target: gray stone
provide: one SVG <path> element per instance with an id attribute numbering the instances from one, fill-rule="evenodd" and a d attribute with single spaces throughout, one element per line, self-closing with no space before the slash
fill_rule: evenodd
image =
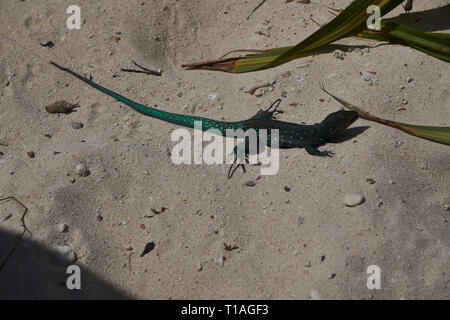
<path id="1" fill-rule="evenodd" d="M 79 163 L 76 167 L 76 172 L 79 176 L 84 177 L 86 177 L 90 175 L 91 174 L 90 170 L 86 167 L 84 163 Z"/>
<path id="2" fill-rule="evenodd" d="M 83 123 L 79 122 L 73 122 L 72 124 L 72 128 L 75 129 L 80 129 L 84 127 Z"/>

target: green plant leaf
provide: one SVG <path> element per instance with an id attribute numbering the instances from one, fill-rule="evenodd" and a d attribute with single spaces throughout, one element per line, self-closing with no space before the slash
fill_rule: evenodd
<path id="1" fill-rule="evenodd" d="M 367 8 L 371 5 L 376 5 L 380 7 L 381 17 L 400 4 L 404 0 L 355 0 L 344 10 L 331 21 L 325 25 L 301 42 L 295 46 L 270 49 L 260 54 L 256 54 L 248 55 L 242 58 L 231 58 L 220 60 L 215 60 L 182 65 L 187 69 L 201 69 L 221 71 L 237 73 L 256 71 L 274 67 L 295 59 L 316 54 L 331 49 L 326 46 L 333 42 L 346 37 L 354 36 L 362 32 L 367 26 L 367 19 L 373 13 L 367 13 Z"/>
<path id="2" fill-rule="evenodd" d="M 450 127 L 425 126 L 402 123 L 377 117 L 362 109 L 361 108 L 351 104 L 327 91 L 323 86 L 321 82 L 321 89 L 326 93 L 332 97 L 341 104 L 349 109 L 358 113 L 359 117 L 364 119 L 382 124 L 402 131 L 408 134 L 424 139 L 447 145 L 450 145 Z"/>

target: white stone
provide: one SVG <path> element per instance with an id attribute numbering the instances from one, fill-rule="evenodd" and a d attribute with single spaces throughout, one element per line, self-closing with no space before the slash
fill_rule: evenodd
<path id="1" fill-rule="evenodd" d="M 57 258 L 62 260 L 66 263 L 72 263 L 76 261 L 77 257 L 75 253 L 73 251 L 69 246 L 58 246 L 53 249 L 54 255 Z"/>
<path id="2" fill-rule="evenodd" d="M 362 204 L 365 200 L 365 199 L 362 195 L 358 194 L 347 194 L 346 196 L 345 194 L 343 201 L 345 205 L 345 206 L 352 207 Z"/>
<path id="3" fill-rule="evenodd" d="M 311 291 L 310 295 L 313 300 L 321 300 L 321 297 L 318 291 L 314 290 L 311 290 Z"/>

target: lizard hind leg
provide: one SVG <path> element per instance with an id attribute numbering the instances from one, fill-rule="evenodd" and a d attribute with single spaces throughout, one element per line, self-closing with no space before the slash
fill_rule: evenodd
<path id="1" fill-rule="evenodd" d="M 278 108 L 281 102 L 281 99 L 277 99 L 265 110 L 260 110 L 256 113 L 257 114 L 250 119 L 263 119 L 268 120 L 275 119 L 274 116 L 274 115 L 279 114 L 284 112 L 280 110 L 278 110 Z M 272 109 L 273 107 L 273 111 Z"/>

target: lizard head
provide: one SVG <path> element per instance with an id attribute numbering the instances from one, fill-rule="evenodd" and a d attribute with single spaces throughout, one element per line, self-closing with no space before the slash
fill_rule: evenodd
<path id="1" fill-rule="evenodd" d="M 332 138 L 337 137 L 344 133 L 345 130 L 358 119 L 358 113 L 354 111 L 349 111 L 342 110 L 329 114 L 321 123 L 322 127 L 326 129 L 328 133 L 328 137 Z"/>

